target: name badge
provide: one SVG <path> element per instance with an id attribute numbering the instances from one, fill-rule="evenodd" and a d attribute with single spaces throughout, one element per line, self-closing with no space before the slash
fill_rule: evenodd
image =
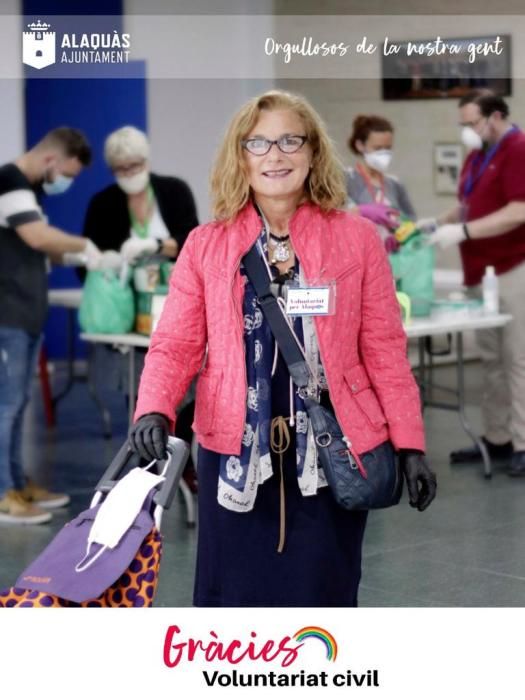
<path id="1" fill-rule="evenodd" d="M 333 312 L 331 309 L 331 290 L 329 286 L 321 286 L 317 287 L 291 287 L 287 289 L 286 309 L 286 313 L 291 316 L 307 316 L 328 315 Z"/>

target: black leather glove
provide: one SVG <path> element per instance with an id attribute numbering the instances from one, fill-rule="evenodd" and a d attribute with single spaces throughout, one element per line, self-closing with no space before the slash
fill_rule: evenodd
<path id="1" fill-rule="evenodd" d="M 129 434 L 129 444 L 132 450 L 136 452 L 144 459 L 148 461 L 166 459 L 167 457 L 167 445 L 169 434 L 169 420 L 165 415 L 157 413 L 152 413 L 141 416 L 131 428 Z"/>
<path id="2" fill-rule="evenodd" d="M 399 454 L 400 464 L 406 480 L 409 496 L 410 505 L 421 511 L 425 510 L 435 498 L 437 486 L 436 476 L 429 466 L 424 454 L 417 450 L 405 450 L 401 449 Z"/>

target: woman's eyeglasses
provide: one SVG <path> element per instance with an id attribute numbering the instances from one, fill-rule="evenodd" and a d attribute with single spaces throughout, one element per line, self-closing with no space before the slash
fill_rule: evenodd
<path id="1" fill-rule="evenodd" d="M 144 159 L 140 161 L 132 162 L 132 163 L 116 165 L 111 168 L 114 175 L 119 176 L 130 176 L 136 174 L 142 170 L 145 162 Z"/>
<path id="2" fill-rule="evenodd" d="M 250 153 L 257 156 L 262 156 L 267 154 L 275 143 L 280 151 L 286 154 L 291 154 L 297 152 L 304 144 L 307 140 L 307 136 L 295 135 L 285 135 L 276 140 L 271 140 L 260 137 L 245 139 L 241 141 L 241 145 Z"/>

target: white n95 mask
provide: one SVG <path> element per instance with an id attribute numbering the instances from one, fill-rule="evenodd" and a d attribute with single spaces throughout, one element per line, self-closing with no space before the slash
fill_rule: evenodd
<path id="1" fill-rule="evenodd" d="M 483 145 L 482 137 L 470 126 L 464 126 L 461 131 L 461 140 L 464 146 L 470 150 L 481 149 Z"/>
<path id="2" fill-rule="evenodd" d="M 384 173 L 389 169 L 392 160 L 393 154 L 390 149 L 382 149 L 364 153 L 364 159 L 368 166 L 377 171 Z"/>

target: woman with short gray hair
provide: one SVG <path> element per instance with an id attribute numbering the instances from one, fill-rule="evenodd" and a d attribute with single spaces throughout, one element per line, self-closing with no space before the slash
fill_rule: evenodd
<path id="1" fill-rule="evenodd" d="M 98 244 L 101 250 L 119 250 L 126 261 L 132 264 L 144 256 L 159 253 L 172 259 L 176 258 L 189 232 L 198 224 L 195 203 L 191 190 L 185 182 L 179 178 L 156 175 L 150 169 L 150 147 L 146 134 L 133 126 L 124 126 L 111 133 L 106 140 L 104 148 L 105 160 L 115 178 L 115 183 L 96 194 L 89 204 L 84 227 L 84 235 Z"/>

